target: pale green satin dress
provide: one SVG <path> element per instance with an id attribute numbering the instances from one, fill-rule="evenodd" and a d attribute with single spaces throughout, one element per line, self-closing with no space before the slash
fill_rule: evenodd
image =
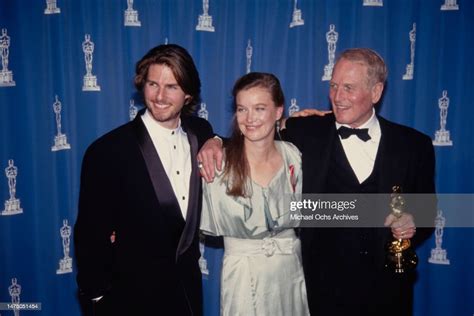
<path id="1" fill-rule="evenodd" d="M 203 203 L 201 223 L 201 229 L 205 234 L 224 237 L 225 248 L 221 278 L 221 315 L 269 316 L 288 315 L 294 316 L 309 315 L 301 257 L 301 245 L 292 228 L 297 226 L 298 222 L 290 219 L 289 201 L 300 198 L 302 182 L 301 161 L 301 154 L 295 146 L 287 142 L 277 141 L 276 145 L 283 159 L 283 165 L 265 189 L 252 181 L 252 198 L 237 198 L 226 195 L 226 186 L 222 181 L 222 173 L 210 184 L 203 182 Z"/>

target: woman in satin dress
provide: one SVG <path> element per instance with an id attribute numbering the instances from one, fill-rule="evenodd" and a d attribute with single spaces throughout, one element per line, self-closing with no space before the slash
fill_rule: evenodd
<path id="1" fill-rule="evenodd" d="M 301 261 L 301 246 L 294 229 L 299 222 L 289 215 L 296 212 L 290 210 L 290 202 L 300 198 L 302 181 L 301 164 L 301 155 L 297 148 L 290 143 L 275 140 L 276 123 L 282 116 L 284 109 L 284 97 L 279 81 L 274 75 L 265 73 L 250 73 L 238 79 L 233 88 L 234 103 L 233 107 L 234 113 L 231 138 L 224 146 L 224 166 L 222 172 L 218 172 L 213 182 L 203 184 L 203 205 L 201 223 L 201 229 L 205 234 L 224 237 L 225 247 L 221 280 L 221 315 L 273 315 L 309 315 L 303 271 Z"/>

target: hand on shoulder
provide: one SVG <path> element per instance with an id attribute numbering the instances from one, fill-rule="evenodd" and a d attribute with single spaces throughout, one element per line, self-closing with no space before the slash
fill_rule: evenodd
<path id="1" fill-rule="evenodd" d="M 304 117 L 317 115 L 318 116 L 323 116 L 332 112 L 333 111 L 327 110 L 309 109 L 305 109 L 300 111 L 292 113 L 291 117 Z"/>
<path id="2" fill-rule="evenodd" d="M 297 112 L 294 112 L 290 117 L 290 118 L 299 117 L 318 116 L 324 116 L 327 114 L 332 113 L 332 111 L 328 110 L 309 109 L 305 109 Z M 285 129 L 286 127 L 286 122 L 287 118 L 282 118 L 280 122 L 280 129 Z"/>

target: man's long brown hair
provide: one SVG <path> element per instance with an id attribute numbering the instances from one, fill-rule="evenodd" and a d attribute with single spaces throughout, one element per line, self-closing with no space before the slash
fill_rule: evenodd
<path id="1" fill-rule="evenodd" d="M 251 194 L 251 188 L 249 184 L 250 174 L 250 167 L 246 155 L 244 143 L 244 137 L 241 132 L 238 125 L 235 114 L 237 109 L 236 98 L 238 93 L 243 90 L 247 90 L 251 88 L 258 87 L 266 89 L 270 94 L 274 103 L 278 107 L 284 106 L 284 95 L 278 78 L 272 74 L 266 73 L 253 72 L 245 75 L 236 81 L 232 91 L 233 99 L 233 111 L 232 134 L 230 139 L 225 146 L 225 164 L 223 180 L 227 187 L 227 194 L 233 196 L 249 197 Z"/>
<path id="2" fill-rule="evenodd" d="M 178 45 L 172 44 L 160 45 L 150 50 L 136 65 L 136 73 L 134 81 L 136 89 L 142 93 L 147 79 L 149 69 L 151 65 L 158 64 L 165 65 L 170 68 L 178 84 L 185 93 L 191 96 L 191 98 L 184 106 L 182 110 L 184 114 L 190 115 L 194 113 L 197 105 L 201 102 L 200 89 L 201 91 L 201 83 L 197 69 L 192 58 L 186 49 Z"/>

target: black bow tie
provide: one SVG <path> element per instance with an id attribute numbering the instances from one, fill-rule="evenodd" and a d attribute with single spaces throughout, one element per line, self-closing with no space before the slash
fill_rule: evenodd
<path id="1" fill-rule="evenodd" d="M 355 135 L 360 139 L 365 142 L 371 139 L 371 138 L 368 133 L 368 128 L 359 129 L 344 127 L 346 126 L 341 126 L 337 131 L 339 135 L 340 135 L 342 139 L 345 139 L 352 135 Z"/>

